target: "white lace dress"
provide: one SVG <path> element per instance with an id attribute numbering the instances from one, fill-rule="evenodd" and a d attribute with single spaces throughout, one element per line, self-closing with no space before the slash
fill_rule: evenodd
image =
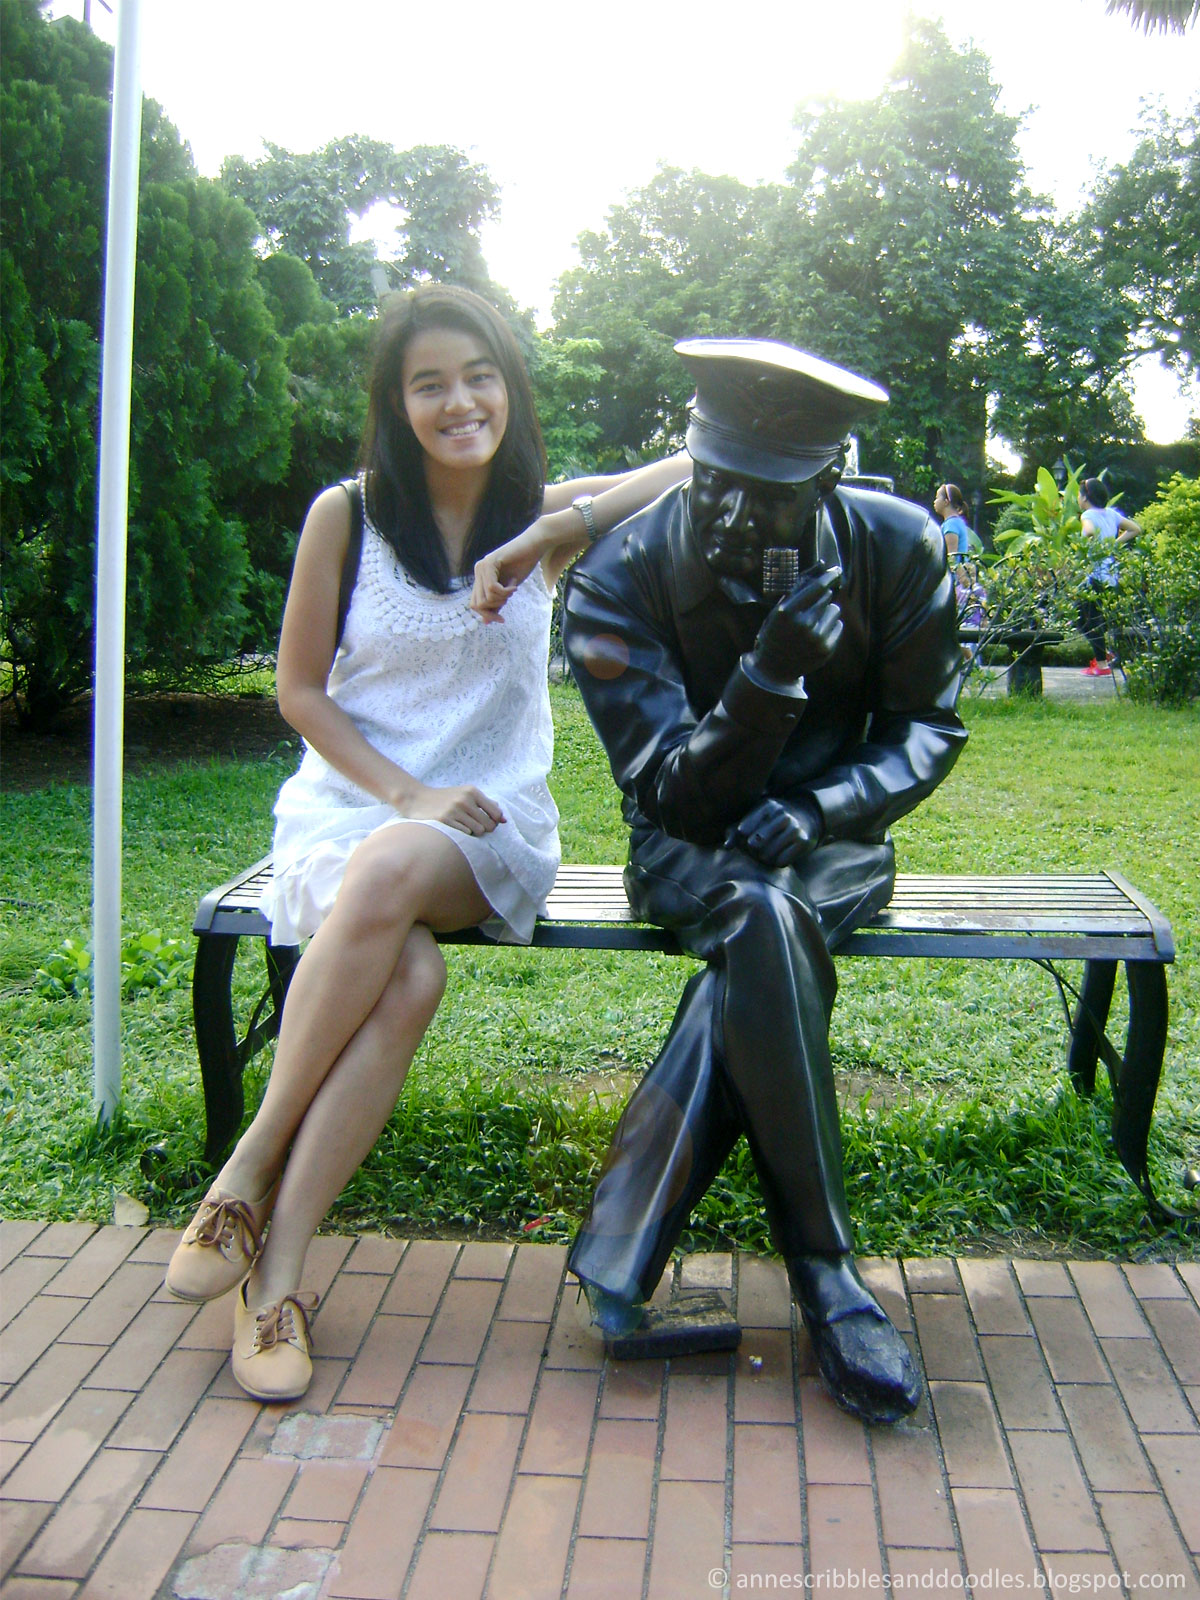
<path id="1" fill-rule="evenodd" d="M 359 572 L 342 639 L 329 679 L 329 693 L 375 748 L 430 786 L 475 785 L 499 804 L 507 820 L 485 837 L 474 837 L 435 821 L 412 819 L 447 836 L 462 851 L 495 915 L 483 927 L 491 937 L 507 942 L 527 942 L 554 880 L 560 858 L 557 809 L 546 783 L 554 743 L 546 676 L 551 599 L 539 565 L 506 604 L 503 623 L 484 624 L 469 608 L 469 584 L 442 596 L 416 585 L 368 519 L 365 524 Z M 275 807 L 274 882 L 263 908 L 272 921 L 272 943 L 293 944 L 313 933 L 331 909 L 352 851 L 373 831 L 406 819 L 342 775 L 308 746 L 299 769 L 282 787 Z"/>

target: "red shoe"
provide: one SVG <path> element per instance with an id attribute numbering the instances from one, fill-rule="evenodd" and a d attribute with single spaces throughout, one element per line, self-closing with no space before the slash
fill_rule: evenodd
<path id="1" fill-rule="evenodd" d="M 1083 674 L 1088 676 L 1097 677 L 1101 676 L 1112 675 L 1112 668 L 1106 664 L 1101 664 L 1098 660 L 1093 659 L 1087 668 L 1083 668 Z"/>

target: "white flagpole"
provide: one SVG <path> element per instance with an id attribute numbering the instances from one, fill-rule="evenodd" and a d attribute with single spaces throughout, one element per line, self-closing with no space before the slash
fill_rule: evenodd
<path id="1" fill-rule="evenodd" d="M 126 556 L 134 288 L 142 104 L 140 62 L 140 0 L 121 0 L 115 49 L 102 350 L 97 559 L 94 709 L 93 947 L 94 953 L 93 1025 L 95 1098 L 101 1118 L 107 1123 L 119 1103 L 121 1091 L 120 997 L 122 802 Z"/>

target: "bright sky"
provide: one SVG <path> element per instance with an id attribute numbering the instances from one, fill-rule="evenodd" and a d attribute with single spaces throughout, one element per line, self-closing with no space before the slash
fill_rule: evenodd
<path id="1" fill-rule="evenodd" d="M 904 7 L 896 0 L 850 0 L 820 7 L 811 0 L 695 0 L 691 7 L 661 0 L 609 0 L 601 7 L 574 6 L 561 0 L 458 0 L 452 6 L 385 0 L 154 0 L 142 6 L 142 83 L 189 141 L 200 172 L 215 176 L 226 154 L 259 155 L 263 138 L 302 152 L 354 131 L 403 149 L 419 143 L 453 143 L 484 164 L 502 189 L 502 217 L 484 236 L 492 276 L 548 321 L 554 281 L 575 260 L 574 241 L 582 230 L 601 227 L 609 206 L 650 178 L 659 162 L 757 181 L 781 178 L 794 148 L 790 121 L 797 103 L 820 92 L 871 98 L 898 51 Z M 1020 142 L 1031 184 L 1067 210 L 1087 187 L 1095 161 L 1127 158 L 1141 98 L 1158 95 L 1173 114 L 1185 111 L 1200 86 L 1200 27 L 1186 36 L 1146 35 L 1093 0 L 914 0 L 917 12 L 941 16 L 952 42 L 974 41 L 989 56 L 1004 110 L 1029 113 Z M 1156 364 L 1138 378 L 1138 402 L 1151 437 L 1173 441 L 1200 403 Z M 116 21 L 92 0 L 93 26 L 114 41 Z M 82 15 L 83 0 L 55 0 L 53 12 Z"/>

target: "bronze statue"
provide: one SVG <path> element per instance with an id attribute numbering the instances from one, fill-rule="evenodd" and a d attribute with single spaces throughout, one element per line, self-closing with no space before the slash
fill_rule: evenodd
<path id="1" fill-rule="evenodd" d="M 585 1287 L 594 1325 L 609 1339 L 634 1329 L 688 1217 L 740 1134 L 749 1140 L 772 1233 L 827 1383 L 841 1406 L 871 1421 L 893 1421 L 915 1409 L 922 1389 L 905 1345 L 856 1271 L 827 1031 L 837 986 L 831 951 L 890 899 L 895 875 L 889 824 L 915 807 L 949 772 L 967 735 L 954 709 L 959 675 L 954 598 L 940 530 L 921 508 L 882 494 L 838 487 L 850 422 L 888 399 L 877 385 L 789 347 L 757 340 L 701 339 L 675 346 L 697 383 L 686 439 L 695 474 L 595 546 L 574 570 L 565 599 L 564 640 L 585 704 L 608 753 L 632 836 L 625 883 L 636 915 L 669 928 L 706 966 L 688 982 L 663 1050 L 629 1100 L 569 1265 Z"/>

